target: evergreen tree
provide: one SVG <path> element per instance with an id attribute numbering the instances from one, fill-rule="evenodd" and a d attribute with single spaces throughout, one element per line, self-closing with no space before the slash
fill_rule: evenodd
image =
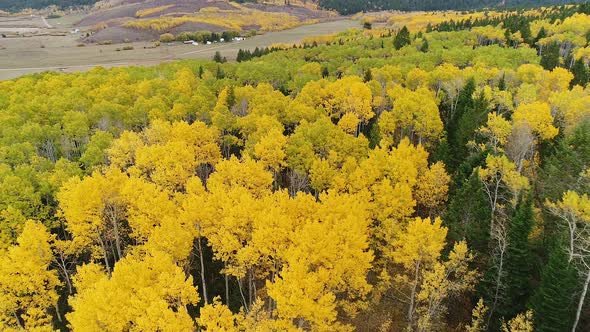
<path id="1" fill-rule="evenodd" d="M 364 82 L 368 82 L 372 80 L 373 78 L 372 73 L 370 68 L 366 70 L 365 69 L 364 75 L 364 79 L 363 77 Z"/>
<path id="2" fill-rule="evenodd" d="M 231 108 L 236 104 L 236 98 L 235 94 L 234 87 L 230 85 L 228 88 L 227 98 L 226 101 L 228 108 L 232 109 Z"/>
<path id="3" fill-rule="evenodd" d="M 465 180 L 460 182 L 460 187 L 450 199 L 449 207 L 444 219 L 449 228 L 449 238 L 455 241 L 466 240 L 470 249 L 474 251 L 481 257 L 488 255 L 489 228 L 490 218 L 490 208 L 480 180 L 475 172 Z M 479 266 L 479 270 L 486 270 L 485 266 Z M 485 262 L 484 258 L 479 262 Z"/>
<path id="4" fill-rule="evenodd" d="M 577 275 L 573 266 L 568 263 L 568 258 L 566 253 L 562 246 L 558 245 L 554 245 L 547 263 L 543 269 L 539 286 L 535 292 L 530 305 L 534 312 L 535 331 L 542 332 L 553 332 L 570 331 L 573 319 L 574 305 L 573 300 L 577 283 Z"/>
<path id="5" fill-rule="evenodd" d="M 396 50 L 398 50 L 411 43 L 409 30 L 408 30 L 406 26 L 404 26 L 398 33 L 395 38 L 394 41 L 394 46 Z"/>
<path id="6" fill-rule="evenodd" d="M 498 89 L 501 91 L 505 91 L 506 89 L 506 76 L 504 72 L 498 84 Z"/>
<path id="7" fill-rule="evenodd" d="M 547 35 L 546 31 L 544 27 L 541 27 L 537 35 L 534 40 L 535 45 L 539 40 L 540 40 L 547 37 Z"/>
<path id="8" fill-rule="evenodd" d="M 507 257 L 505 266 L 507 290 L 504 305 L 498 311 L 506 318 L 511 318 L 526 310 L 526 304 L 529 300 L 531 289 L 530 283 L 532 271 L 531 258 L 531 246 L 529 242 L 529 236 L 534 225 L 533 205 L 532 196 L 527 194 L 527 197 L 521 198 L 514 215 L 508 233 L 508 245 L 506 253 Z"/>
<path id="9" fill-rule="evenodd" d="M 221 68 L 222 67 L 218 65 L 217 67 L 216 74 L 216 78 L 219 79 L 223 79 L 225 76 L 225 74 Z"/>
<path id="10" fill-rule="evenodd" d="M 582 59 L 577 59 L 579 60 L 576 60 L 571 70 L 574 76 L 574 78 L 571 83 L 572 88 L 575 85 L 579 85 L 583 87 L 589 82 L 590 76 L 588 68 L 587 68 Z"/>
<path id="11" fill-rule="evenodd" d="M 218 51 L 216 51 L 213 57 L 213 61 L 217 63 L 222 63 L 223 61 L 223 59 L 220 52 Z"/>
<path id="12" fill-rule="evenodd" d="M 427 39 L 425 37 L 423 41 L 423 42 L 420 48 L 420 51 L 425 53 L 428 52 L 429 48 L 429 44 Z"/>
<path id="13" fill-rule="evenodd" d="M 552 43 L 548 45 L 543 51 L 540 63 L 543 68 L 547 70 L 552 70 L 559 65 L 560 53 L 559 54 L 560 49 L 560 45 L 557 43 Z"/>

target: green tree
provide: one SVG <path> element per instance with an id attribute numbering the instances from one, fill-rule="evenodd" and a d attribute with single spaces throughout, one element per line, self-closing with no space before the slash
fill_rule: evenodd
<path id="1" fill-rule="evenodd" d="M 551 43 L 545 47 L 542 53 L 540 64 L 544 69 L 548 70 L 552 70 L 559 65 L 560 53 L 560 45 L 557 43 Z"/>
<path id="2" fill-rule="evenodd" d="M 530 282 L 533 269 L 531 263 L 532 259 L 531 246 L 529 239 L 534 223 L 532 195 L 528 195 L 521 199 L 517 207 L 508 232 L 508 241 L 506 265 L 505 269 L 506 273 L 507 294 L 506 295 L 504 308 L 499 308 L 506 318 L 511 318 L 526 309 L 526 304 L 530 296 L 531 288 Z"/>
<path id="3" fill-rule="evenodd" d="M 574 78 L 571 83 L 571 86 L 579 85 L 583 87 L 585 87 L 588 82 L 589 82 L 590 78 L 590 74 L 588 69 L 583 60 L 581 58 L 577 60 L 576 60 L 571 70 L 574 75 Z"/>
<path id="4" fill-rule="evenodd" d="M 394 46 L 396 50 L 398 50 L 405 46 L 410 44 L 411 43 L 409 30 L 408 30 L 406 26 L 404 26 L 398 33 L 395 38 L 394 41 Z"/>
<path id="5" fill-rule="evenodd" d="M 530 305 L 534 312 L 534 320 L 536 331 L 541 332 L 554 332 L 569 331 L 573 320 L 574 304 L 574 295 L 576 290 L 577 280 L 577 275 L 573 266 L 568 263 L 568 257 L 562 245 L 554 245 L 551 251 L 548 262 L 542 270 L 540 283 L 532 298 Z"/>

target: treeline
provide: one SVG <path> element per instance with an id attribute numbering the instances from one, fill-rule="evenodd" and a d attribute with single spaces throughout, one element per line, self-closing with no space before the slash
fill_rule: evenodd
<path id="1" fill-rule="evenodd" d="M 166 42 L 175 41 L 187 41 L 192 40 L 196 42 L 202 43 L 211 42 L 218 42 L 222 40 L 226 42 L 232 41 L 235 37 L 239 37 L 241 35 L 240 32 L 234 31 L 224 31 L 220 33 L 215 32 L 203 31 L 196 31 L 194 32 L 181 32 L 175 36 L 169 33 L 163 34 L 160 37 L 160 41 Z"/>
<path id="2" fill-rule="evenodd" d="M 568 4 L 574 2 L 581 2 L 583 1 L 567 0 L 507 0 L 503 2 L 495 0 L 380 0 L 368 1 L 346 0 L 319 0 L 319 5 L 324 8 L 335 10 L 342 14 L 346 15 L 368 11 L 391 10 L 413 11 L 420 10 L 424 11 L 441 10 L 466 10 L 500 6 L 505 7 L 527 7 L 545 5 Z"/>
<path id="3" fill-rule="evenodd" d="M 79 6 L 92 5 L 98 1 L 96 0 L 15 0 L 0 0 L 0 10 L 10 11 L 12 12 L 17 11 L 28 8 L 37 9 L 41 9 L 53 5 L 55 5 L 61 8 L 74 7 Z"/>

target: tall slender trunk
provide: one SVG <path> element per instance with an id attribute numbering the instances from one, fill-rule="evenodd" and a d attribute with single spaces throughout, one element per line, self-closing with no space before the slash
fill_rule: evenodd
<path id="1" fill-rule="evenodd" d="M 586 296 L 590 282 L 590 270 L 589 270 L 586 277 L 583 288 L 582 293 L 578 302 L 578 303 L 575 320 L 571 331 L 574 332 L 576 331 L 578 324 L 580 319 L 581 313 Z"/>
<path id="2" fill-rule="evenodd" d="M 198 239 L 198 247 L 201 271 L 200 271 L 202 286 L 203 295 L 205 303 L 206 304 L 208 304 L 208 300 L 206 283 L 205 276 L 205 270 L 203 254 L 202 246 L 201 241 L 201 236 L 199 236 Z"/>
<path id="3" fill-rule="evenodd" d="M 413 325 L 413 315 L 415 308 L 415 300 L 417 289 L 419 276 L 420 266 L 420 262 L 416 262 L 415 264 L 415 268 L 414 285 L 413 283 L 410 299 L 410 304 L 408 310 L 408 318 L 409 326 L 412 327 Z"/>
<path id="4" fill-rule="evenodd" d="M 505 244 L 499 243 L 499 245 L 503 247 L 500 248 L 500 258 L 497 275 L 496 275 L 494 295 L 494 299 L 491 307 L 489 313 L 487 325 L 489 326 L 493 315 L 496 308 L 500 293 L 500 290 L 502 283 L 503 266 L 504 260 Z"/>
<path id="5" fill-rule="evenodd" d="M 56 315 L 58 319 L 58 320 L 61 324 L 63 321 L 61 316 L 59 306 L 57 302 L 55 305 Z"/>
<path id="6" fill-rule="evenodd" d="M 109 264 L 107 253 L 107 250 L 104 241 L 103 241 L 101 236 L 99 234 L 98 238 L 101 246 L 103 250 L 103 257 L 109 278 L 111 275 L 111 270 Z"/>
<path id="7" fill-rule="evenodd" d="M 242 280 L 241 278 L 237 278 L 238 280 L 238 284 L 241 297 L 246 311 L 247 312 L 249 311 L 248 306 L 248 304 L 245 297 L 243 290 L 242 284 Z"/>
<path id="8" fill-rule="evenodd" d="M 21 321 L 16 312 L 17 311 L 13 311 L 13 314 L 18 325 L 21 330 L 24 330 L 24 326 L 22 325 Z"/>
<path id="9" fill-rule="evenodd" d="M 252 272 L 249 268 L 248 275 L 248 301 L 250 308 L 252 305 L 253 294 L 252 277 Z"/>
<path id="10" fill-rule="evenodd" d="M 224 274 L 225 278 L 225 296 L 226 304 L 229 304 L 229 287 L 228 278 L 227 274 Z"/>
<path id="11" fill-rule="evenodd" d="M 115 237 L 115 243 L 117 251 L 118 258 L 121 259 L 122 257 L 121 243 L 120 238 L 117 219 L 116 206 L 112 206 L 110 207 L 111 217 L 111 221 L 113 225 L 113 229 Z"/>

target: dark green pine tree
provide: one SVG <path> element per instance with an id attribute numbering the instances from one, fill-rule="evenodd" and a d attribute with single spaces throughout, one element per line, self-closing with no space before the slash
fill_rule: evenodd
<path id="1" fill-rule="evenodd" d="M 222 63 L 223 61 L 223 59 L 220 52 L 218 51 L 216 51 L 213 57 L 213 61 L 217 63 Z"/>
<path id="2" fill-rule="evenodd" d="M 371 81 L 373 78 L 373 76 L 370 68 L 368 68 L 364 73 L 364 77 L 363 79 L 365 83 Z"/>
<path id="3" fill-rule="evenodd" d="M 559 54 L 560 49 L 560 45 L 557 43 L 552 43 L 547 45 L 543 51 L 540 63 L 543 68 L 547 70 L 552 70 L 559 65 L 560 53 Z"/>
<path id="4" fill-rule="evenodd" d="M 429 48 L 429 44 L 427 39 L 425 38 L 424 37 L 423 42 L 420 48 L 420 51 L 424 53 L 428 52 Z"/>
<path id="5" fill-rule="evenodd" d="M 236 98 L 235 94 L 234 87 L 230 85 L 228 88 L 228 90 L 226 102 L 229 109 L 231 109 L 236 103 Z"/>
<path id="6" fill-rule="evenodd" d="M 506 263 L 505 267 L 507 288 L 504 303 L 499 309 L 498 312 L 507 319 L 515 316 L 519 313 L 525 311 L 527 303 L 531 295 L 532 255 L 531 245 L 529 239 L 530 234 L 534 225 L 533 205 L 532 196 L 527 194 L 527 197 L 521 198 L 512 219 L 508 233 L 508 244 L 506 254 Z"/>
<path id="7" fill-rule="evenodd" d="M 477 172 L 472 172 L 472 174 L 458 184 L 449 200 L 449 207 L 444 217 L 444 220 L 449 229 L 449 237 L 453 242 L 466 240 L 468 245 L 471 250 L 475 251 L 480 258 L 477 263 L 485 263 L 489 254 L 489 244 L 490 206 Z M 484 265 L 479 265 L 478 268 L 481 272 L 489 268 Z M 473 164 L 479 163 L 474 160 Z"/>
<path id="8" fill-rule="evenodd" d="M 547 35 L 546 31 L 544 27 L 541 27 L 541 28 L 538 33 L 536 37 L 535 37 L 533 42 L 536 44 L 538 41 L 542 39 L 547 37 Z"/>
<path id="9" fill-rule="evenodd" d="M 574 76 L 574 78 L 571 83 L 572 88 L 575 85 L 579 85 L 583 87 L 589 82 L 590 78 L 590 74 L 588 69 L 584 63 L 585 62 L 581 59 L 577 59 L 579 60 L 576 60 L 571 70 Z"/>
<path id="10" fill-rule="evenodd" d="M 398 50 L 411 43 L 410 35 L 409 31 L 405 25 L 398 33 L 395 38 L 394 41 L 394 46 L 396 50 Z"/>
<path id="11" fill-rule="evenodd" d="M 569 264 L 567 255 L 562 245 L 554 245 L 549 257 L 549 259 L 542 271 L 540 283 L 532 298 L 530 305 L 534 312 L 534 319 L 535 331 L 540 332 L 555 332 L 570 331 L 572 324 L 575 310 L 574 305 L 575 291 L 577 283 L 577 275 L 573 266 Z"/>

